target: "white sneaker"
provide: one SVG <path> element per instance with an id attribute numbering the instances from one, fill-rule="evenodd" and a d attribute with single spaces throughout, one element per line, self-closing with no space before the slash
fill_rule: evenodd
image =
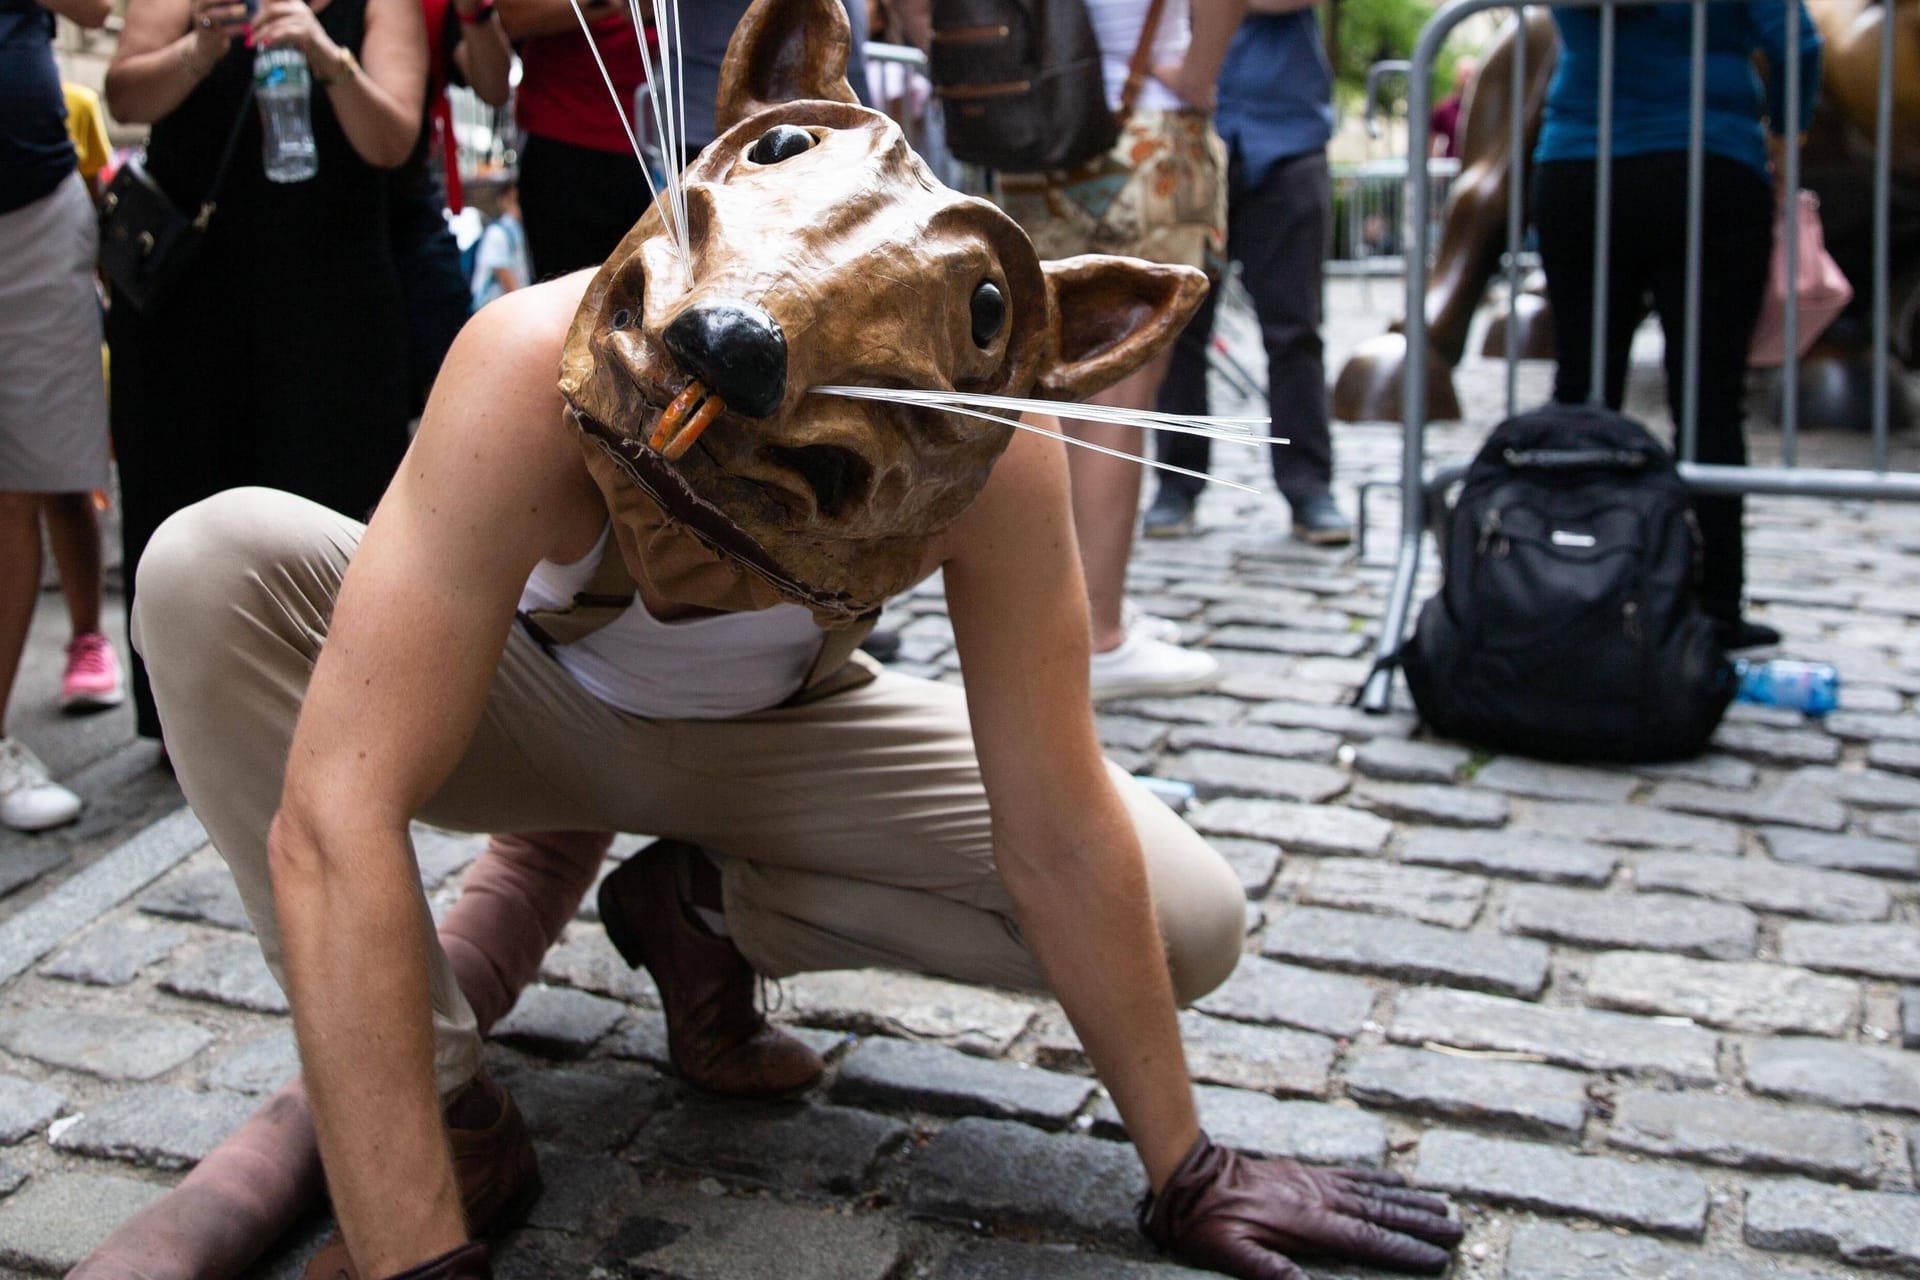
<path id="1" fill-rule="evenodd" d="M 1121 618 L 1122 626 L 1129 635 L 1137 635 L 1171 644 L 1178 644 L 1180 636 L 1180 624 L 1173 620 L 1145 612 L 1130 598 L 1124 598 Z"/>
<path id="2" fill-rule="evenodd" d="M 52 781 L 41 761 L 23 745 L 9 738 L 0 738 L 0 824 L 25 832 L 40 831 L 73 821 L 81 811 L 82 801 L 76 794 Z"/>
<path id="3" fill-rule="evenodd" d="M 1213 688 L 1221 674 L 1218 662 L 1206 653 L 1180 647 L 1131 629 L 1123 643 L 1112 650 L 1091 655 L 1091 690 L 1093 699 L 1184 694 Z"/>

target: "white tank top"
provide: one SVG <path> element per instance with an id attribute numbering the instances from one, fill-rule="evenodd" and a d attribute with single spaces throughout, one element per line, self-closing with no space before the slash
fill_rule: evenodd
<path id="1" fill-rule="evenodd" d="M 1117 109 L 1133 53 L 1138 46 L 1148 0 L 1087 0 L 1087 9 L 1103 58 L 1103 72 L 1109 105 Z M 1178 62 L 1184 57 L 1190 40 L 1189 0 L 1166 0 L 1155 35 L 1149 66 Z M 1175 110 L 1186 105 L 1156 79 L 1147 78 L 1135 105 L 1146 109 Z"/>
<path id="2" fill-rule="evenodd" d="M 553 655 L 570 676 L 591 695 L 625 713 L 660 719 L 720 719 L 778 705 L 800 689 L 818 655 L 825 637 L 806 608 L 786 602 L 764 610 L 701 617 L 672 623 L 657 622 L 636 595 L 635 603 L 609 624 L 574 643 L 554 647 Z M 610 526 L 587 555 L 570 564 L 538 563 L 523 590 L 519 606 L 522 611 L 566 607 L 588 583 L 603 554 L 618 554 L 609 548 Z"/>

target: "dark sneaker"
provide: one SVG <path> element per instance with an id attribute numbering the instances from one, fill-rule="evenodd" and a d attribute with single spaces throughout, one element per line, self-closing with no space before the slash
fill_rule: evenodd
<path id="1" fill-rule="evenodd" d="M 1722 649 L 1730 652 L 1779 645 L 1783 637 L 1777 629 L 1742 618 L 1725 619 L 1717 618 L 1712 622 Z"/>
<path id="2" fill-rule="evenodd" d="M 1323 546 L 1346 546 L 1352 541 L 1352 525 L 1329 492 L 1315 495 L 1288 499 L 1292 514 L 1292 530 L 1294 537 L 1314 545 Z"/>
<path id="3" fill-rule="evenodd" d="M 1158 538 L 1182 537 L 1192 533 L 1195 525 L 1195 497 L 1166 485 L 1161 485 L 1144 516 L 1142 532 L 1144 536 Z"/>

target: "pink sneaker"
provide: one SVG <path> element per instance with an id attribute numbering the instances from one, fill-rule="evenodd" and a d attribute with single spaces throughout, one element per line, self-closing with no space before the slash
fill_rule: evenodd
<path id="1" fill-rule="evenodd" d="M 124 701 L 125 693 L 120 664 L 109 638 L 100 631 L 77 634 L 67 646 L 67 663 L 63 679 L 60 706 L 64 714 L 85 714 L 118 706 Z"/>

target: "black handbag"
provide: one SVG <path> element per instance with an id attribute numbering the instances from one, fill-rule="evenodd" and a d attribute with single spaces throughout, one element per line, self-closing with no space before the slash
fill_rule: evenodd
<path id="1" fill-rule="evenodd" d="M 1118 115 L 1107 106 L 1100 50 L 1084 0 L 932 0 L 930 74 L 945 114 L 948 150 L 961 161 L 1003 171 L 1022 173 L 1071 169 L 1099 157 L 1116 143 L 1145 76 L 1163 0 L 1150 2 Z"/>
<path id="2" fill-rule="evenodd" d="M 207 194 L 192 218 L 185 215 L 145 169 L 142 156 L 132 157 L 119 169 L 102 199 L 98 259 L 101 272 L 135 309 L 145 314 L 165 298 L 196 255 L 217 207 L 217 195 L 223 184 L 253 98 L 250 88 L 241 104 Z"/>

